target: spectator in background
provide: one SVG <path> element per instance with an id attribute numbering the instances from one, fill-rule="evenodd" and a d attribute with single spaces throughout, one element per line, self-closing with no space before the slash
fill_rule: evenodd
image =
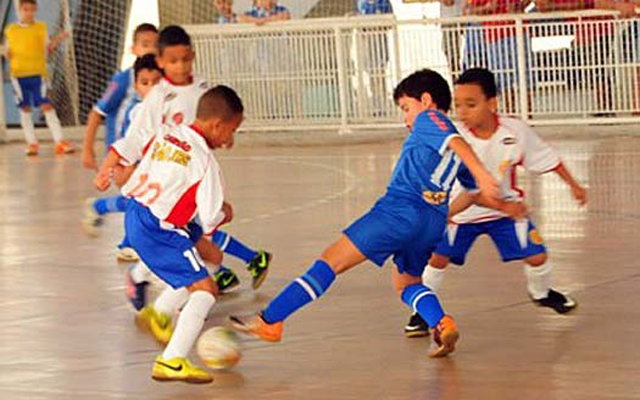
<path id="1" fill-rule="evenodd" d="M 237 21 L 237 15 L 233 11 L 233 0 L 215 0 L 214 4 L 219 14 L 218 21 L 219 24 L 236 23 Z"/>
<path id="2" fill-rule="evenodd" d="M 294 113 L 295 102 L 290 89 L 292 77 L 299 73 L 297 61 L 292 54 L 290 37 L 284 32 L 271 32 L 267 35 L 262 35 L 254 41 L 254 51 L 249 50 L 249 54 L 253 54 L 253 61 L 251 65 L 253 72 L 261 77 L 258 92 L 249 101 L 257 100 L 255 105 L 252 109 L 255 115 L 263 118 L 272 119 L 291 118 Z M 290 11 L 276 0 L 254 0 L 253 7 L 242 15 L 238 15 L 238 22 L 245 23 L 251 23 L 260 26 L 273 22 L 289 20 L 291 16 Z"/>
<path id="3" fill-rule="evenodd" d="M 392 13 L 392 7 L 389 0 L 357 0 L 357 9 L 359 14 L 364 15 L 383 14 L 387 14 Z"/>
<path id="4" fill-rule="evenodd" d="M 254 0 L 254 6 L 243 15 L 238 17 L 238 22 L 250 23 L 254 23 L 257 25 L 262 25 L 269 22 L 287 20 L 291 19 L 291 13 L 286 7 L 278 3 L 277 0 Z"/>
<path id="5" fill-rule="evenodd" d="M 595 105 L 597 112 L 591 115 L 598 117 L 607 117 L 615 115 L 610 111 L 613 106 L 613 95 L 614 88 L 612 77 L 614 72 L 611 67 L 607 68 L 606 65 L 612 63 L 615 29 L 612 23 L 613 17 L 584 17 L 581 22 L 577 22 L 575 33 L 574 63 L 575 73 L 574 79 L 581 89 L 588 90 L 592 88 L 595 99 Z M 536 0 L 538 10 L 548 12 L 599 9 L 620 11 L 620 17 L 627 18 L 635 16 L 635 5 L 629 0 Z M 637 52 L 634 48 L 631 54 L 637 56 Z M 577 21 L 575 18 L 567 21 Z"/>
<path id="6" fill-rule="evenodd" d="M 516 102 L 519 83 L 517 43 L 515 21 L 500 21 L 482 22 L 482 30 L 474 25 L 469 27 L 467 31 L 463 70 L 475 67 L 487 68 L 495 74 L 498 88 L 502 96 L 506 114 L 513 114 L 517 111 Z M 469 0 L 465 10 L 465 14 L 484 15 L 493 15 L 521 13 L 528 3 L 520 0 Z M 530 71 L 530 39 L 526 29 L 524 33 L 525 55 L 525 74 L 526 88 L 521 88 L 529 92 L 532 86 Z M 528 110 L 531 110 L 531 95 L 528 94 Z"/>
<path id="7" fill-rule="evenodd" d="M 367 74 L 370 87 L 367 108 L 371 115 L 375 117 L 380 116 L 384 116 L 390 108 L 388 104 L 391 97 L 387 95 L 386 86 L 387 65 L 389 61 L 388 27 L 382 26 L 383 27 L 365 28 L 358 29 L 357 36 L 360 40 L 357 47 L 364 49 L 359 54 L 357 65 L 361 71 Z M 392 14 L 393 12 L 391 4 L 389 0 L 357 0 L 356 5 L 358 14 L 369 16 L 373 15 Z"/>
<path id="8" fill-rule="evenodd" d="M 461 61 L 460 44 L 461 34 L 464 25 L 457 23 L 442 23 L 443 41 L 443 50 L 447 58 L 452 77 L 452 82 L 456 81 L 461 72 L 460 59 Z M 440 14 L 441 18 L 454 18 L 462 16 L 466 0 L 441 0 L 440 5 Z"/>

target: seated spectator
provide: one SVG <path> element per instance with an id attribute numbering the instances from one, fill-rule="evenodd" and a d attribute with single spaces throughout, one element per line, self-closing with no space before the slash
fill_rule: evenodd
<path id="1" fill-rule="evenodd" d="M 269 22 L 287 20 L 291 19 L 291 13 L 286 7 L 278 3 L 277 0 L 254 0 L 254 6 L 243 15 L 238 17 L 238 22 L 250 23 L 254 23 L 257 25 L 262 25 Z"/>
<path id="2" fill-rule="evenodd" d="M 237 22 L 237 15 L 233 11 L 233 0 L 215 0 L 214 4 L 219 14 L 218 21 L 219 24 L 233 23 Z"/>
<path id="3" fill-rule="evenodd" d="M 389 0 L 357 0 L 357 9 L 359 14 L 364 15 L 383 14 L 387 14 L 392 13 L 392 8 Z"/>
<path id="4" fill-rule="evenodd" d="M 519 75 L 517 45 L 515 21 L 498 21 L 482 22 L 482 30 L 475 24 L 470 25 L 466 34 L 466 43 L 462 69 L 477 67 L 486 68 L 494 72 L 498 86 L 504 100 L 505 108 L 504 112 L 508 114 L 516 114 L 516 95 L 519 84 Z M 465 10 L 466 14 L 485 15 L 509 14 L 522 12 L 526 4 L 519 0 L 468 0 Z M 522 89 L 529 91 L 532 85 L 530 73 L 530 39 L 526 29 L 524 33 L 525 55 L 525 79 L 527 87 Z M 529 100 L 528 110 L 532 106 Z"/>

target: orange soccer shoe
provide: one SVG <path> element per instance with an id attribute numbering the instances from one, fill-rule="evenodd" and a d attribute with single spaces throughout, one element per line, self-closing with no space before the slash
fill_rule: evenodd
<path id="1" fill-rule="evenodd" d="M 433 344 L 429 352 L 429 356 L 435 358 L 443 357 L 454 351 L 456 343 L 460 336 L 454 321 L 450 316 L 445 315 L 440 321 L 436 327 L 432 330 Z"/>
<path id="2" fill-rule="evenodd" d="M 263 319 L 260 315 L 256 315 L 247 319 L 235 316 L 230 316 L 229 318 L 234 329 L 240 332 L 254 336 L 269 342 L 277 342 L 281 341 L 283 326 L 283 322 L 281 321 L 273 324 L 269 324 L 263 320 Z"/>
<path id="3" fill-rule="evenodd" d="M 36 143 L 32 143 L 28 145 L 25 151 L 25 154 L 28 156 L 37 156 L 39 152 L 39 144 Z"/>
<path id="4" fill-rule="evenodd" d="M 59 141 L 55 146 L 55 153 L 58 154 L 68 154 L 73 153 L 75 152 L 75 148 L 69 142 L 65 141 Z"/>

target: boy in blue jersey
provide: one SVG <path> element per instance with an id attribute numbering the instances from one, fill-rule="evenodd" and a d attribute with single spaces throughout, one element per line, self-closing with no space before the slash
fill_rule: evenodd
<path id="1" fill-rule="evenodd" d="M 136 97 L 135 78 L 134 67 L 115 73 L 107 89 L 94 108 L 89 114 L 83 147 L 82 156 L 83 165 L 87 168 L 97 170 L 97 164 L 94 146 L 98 129 L 106 117 L 105 147 L 107 150 L 113 142 L 124 135 L 123 125 L 127 109 L 132 99 Z M 86 233 L 91 236 L 98 236 L 100 227 L 103 223 L 102 215 L 115 212 L 124 212 L 125 203 L 120 195 L 98 199 L 90 198 L 85 200 L 84 207 L 84 216 L 81 222 Z M 154 25 L 145 23 L 138 26 L 134 32 L 131 51 L 137 57 L 142 57 L 148 54 L 156 55 L 157 51 L 158 31 Z M 121 247 L 116 257 L 122 261 L 134 261 L 138 258 L 133 251 L 126 247 Z"/>
<path id="2" fill-rule="evenodd" d="M 583 205 L 587 203 L 587 194 L 584 188 L 577 182 L 554 149 L 546 143 L 529 127 L 521 120 L 497 114 L 498 104 L 498 88 L 495 75 L 485 68 L 472 68 L 464 72 L 456 82 L 454 94 L 457 114 L 463 124 L 459 132 L 474 150 L 487 169 L 500 184 L 500 197 L 510 209 L 521 207 L 526 210 L 525 193 L 518 185 L 517 170 L 521 168 L 528 172 L 539 174 L 554 172 L 567 184 L 578 204 Z M 540 306 L 548 307 L 561 314 L 570 312 L 577 307 L 577 301 L 570 296 L 553 289 L 551 285 L 553 265 L 548 259 L 547 249 L 539 232 L 531 218 L 525 213 L 519 215 L 474 204 L 473 194 L 462 192 L 454 196 L 450 205 L 449 218 L 451 222 L 445 237 L 436 249 L 423 274 L 423 283 L 437 293 L 444 277 L 444 270 L 450 262 L 459 265 L 463 265 L 472 246 L 479 236 L 486 235 L 490 237 L 504 262 L 523 261 L 528 293 L 534 303 Z M 418 315 L 414 315 L 404 330 L 408 338 L 428 335 L 428 328 Z"/>
<path id="3" fill-rule="evenodd" d="M 88 116 L 87 126 L 84 141 L 82 156 L 83 165 L 88 169 L 97 170 L 98 166 L 94 148 L 97 132 L 104 119 L 106 119 L 105 149 L 108 149 L 111 144 L 120 137 L 122 130 L 122 124 L 126 107 L 135 95 L 134 82 L 135 81 L 133 67 L 114 74 L 106 90 L 101 98 Z M 134 32 L 131 51 L 137 57 L 141 57 L 147 54 L 157 54 L 158 30 L 154 25 L 145 23 L 138 26 Z"/>
<path id="4" fill-rule="evenodd" d="M 480 189 L 489 201 L 497 196 L 497 183 L 484 168 L 469 146 L 458 134 L 454 126 L 445 115 L 451 104 L 451 93 L 447 83 L 438 73 L 424 69 L 416 72 L 404 79 L 395 89 L 394 98 L 404 114 L 404 121 L 411 133 L 404 145 L 386 193 L 370 211 L 346 229 L 336 243 L 330 246 L 304 275 L 293 281 L 258 315 L 250 319 L 230 317 L 235 329 L 274 343 L 281 340 L 283 321 L 293 313 L 325 293 L 338 275 L 368 260 L 381 267 L 390 256 L 396 265 L 393 277 L 395 287 L 403 302 L 418 312 L 434 327 L 434 346 L 428 354 L 432 357 L 442 357 L 453 351 L 459 336 L 454 320 L 445 314 L 435 294 L 421 282 L 421 274 L 432 252 L 440 241 L 446 228 L 449 192 L 456 178 L 468 189 Z"/>

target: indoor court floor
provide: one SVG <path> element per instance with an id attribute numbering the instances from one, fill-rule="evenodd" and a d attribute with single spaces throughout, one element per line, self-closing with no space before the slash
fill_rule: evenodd
<path id="1" fill-rule="evenodd" d="M 81 167 L 79 155 L 58 157 L 44 144 L 41 157 L 26 160 L 20 143 L 0 147 L 0 400 L 205 399 L 537 399 L 640 399 L 640 137 L 599 135 L 589 139 L 551 139 L 576 177 L 589 188 L 590 204 L 581 210 L 573 201 L 569 191 L 555 175 L 525 181 L 535 217 L 556 266 L 554 288 L 572 293 L 581 304 L 573 314 L 561 316 L 532 304 L 527 297 L 521 264 L 502 264 L 490 241 L 482 238 L 473 249 L 464 269 L 449 269 L 440 294 L 445 309 L 456 318 L 462 334 L 457 351 L 448 358 L 435 360 L 427 357 L 428 339 L 405 339 L 402 329 L 410 314 L 391 288 L 391 264 L 380 270 L 368 262 L 339 279 L 326 296 L 292 317 L 285 325 L 284 341 L 277 345 L 246 338 L 242 362 L 232 371 L 216 373 L 214 384 L 199 386 L 176 383 L 156 383 L 150 379 L 151 364 L 160 350 L 153 340 L 135 328 L 131 308 L 124 298 L 123 266 L 115 261 L 114 250 L 122 234 L 121 216 L 109 217 L 99 239 L 88 238 L 80 228 L 82 198 L 97 195 L 90 184 L 92 175 Z M 245 242 L 272 251 L 275 255 L 269 277 L 258 293 L 251 290 L 247 273 L 236 259 L 225 263 L 236 270 L 244 282 L 238 291 L 219 299 L 206 326 L 224 325 L 227 315 L 256 312 L 290 280 L 300 275 L 345 226 L 365 212 L 384 191 L 401 145 L 400 141 L 345 146 L 299 147 L 242 146 L 242 139 L 236 149 L 218 152 L 236 219 L 227 230 Z"/>

